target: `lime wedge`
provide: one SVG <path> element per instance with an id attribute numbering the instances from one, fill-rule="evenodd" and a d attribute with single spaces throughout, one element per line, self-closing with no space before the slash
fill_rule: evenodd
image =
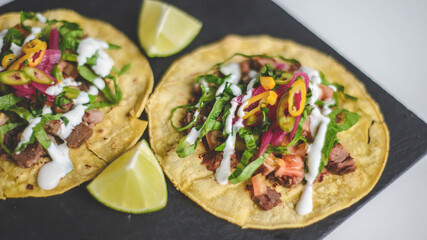
<path id="1" fill-rule="evenodd" d="M 116 210 L 131 213 L 141 213 L 150 212 L 161 209 L 166 205 L 167 199 L 167 190 L 164 175 L 160 166 L 156 158 L 145 140 L 143 140 L 130 150 L 122 155 L 112 163 L 87 186 L 90 193 L 99 201 L 105 205 Z"/>
<path id="2" fill-rule="evenodd" d="M 164 57 L 172 55 L 180 51 L 190 44 L 200 31 L 202 24 L 201 22 L 179 9 L 163 2 L 149 0 L 145 0 L 143 3 L 140 15 L 138 29 L 138 34 L 141 45 L 144 49 L 149 57 Z"/>

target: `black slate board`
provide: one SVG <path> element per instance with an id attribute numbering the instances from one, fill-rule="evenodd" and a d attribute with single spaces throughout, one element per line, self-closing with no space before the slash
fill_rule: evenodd
<path id="1" fill-rule="evenodd" d="M 0 202 L 0 239 L 141 239 L 318 239 L 323 237 L 341 223 L 393 181 L 426 153 L 427 145 L 427 125 L 331 48 L 272 2 L 265 0 L 186 0 L 176 1 L 168 0 L 202 21 L 204 25 L 202 31 L 192 44 L 182 52 L 172 57 L 149 60 L 157 83 L 168 67 L 174 60 L 198 47 L 218 40 L 230 33 L 246 35 L 265 34 L 283 38 L 289 38 L 303 44 L 311 46 L 331 55 L 357 76 L 366 86 L 369 92 L 379 104 L 390 129 L 391 139 L 389 160 L 380 181 L 370 194 L 352 206 L 308 227 L 297 229 L 288 229 L 273 231 L 242 229 L 206 212 L 178 191 L 168 182 L 169 201 L 167 207 L 158 212 L 141 215 L 131 215 L 110 210 L 92 198 L 86 189 L 84 184 L 61 195 L 47 198 L 9 199 Z M 25 0 L 14 2 L 0 8 L 0 13 L 23 10 L 40 11 L 57 8 L 66 8 L 73 9 L 86 16 L 107 21 L 122 31 L 133 41 L 137 43 L 136 25 L 142 0 L 103 1 L 99 0 L 89 1 L 80 0 L 66 1 L 43 1 Z"/>

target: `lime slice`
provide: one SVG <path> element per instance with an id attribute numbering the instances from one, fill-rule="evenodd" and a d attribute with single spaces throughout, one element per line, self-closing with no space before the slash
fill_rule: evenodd
<path id="1" fill-rule="evenodd" d="M 138 29 L 138 34 L 140 42 L 149 57 L 163 57 L 172 55 L 180 51 L 190 44 L 200 31 L 202 24 L 201 22 L 179 9 L 168 4 L 157 1 L 145 0 L 143 3 L 140 15 Z"/>
<path id="2" fill-rule="evenodd" d="M 167 190 L 164 175 L 160 166 L 156 158 L 145 140 L 143 140 L 130 150 L 122 155 L 112 163 L 86 187 L 90 193 L 99 201 L 105 205 L 116 210 L 131 213 L 141 213 L 150 212 L 161 209 L 166 205 L 167 199 Z"/>

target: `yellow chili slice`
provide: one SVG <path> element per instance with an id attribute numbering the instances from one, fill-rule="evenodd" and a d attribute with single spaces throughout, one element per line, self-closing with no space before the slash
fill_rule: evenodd
<path id="1" fill-rule="evenodd" d="M 16 58 L 12 52 L 11 54 L 9 54 L 5 56 L 4 57 L 1 63 L 1 64 L 3 68 L 7 68 Z"/>
<path id="2" fill-rule="evenodd" d="M 43 43 L 46 44 L 46 42 L 44 42 L 38 39 L 34 39 L 34 40 L 28 42 L 23 45 L 22 49 L 25 54 L 40 52 L 39 51 L 42 49 Z"/>
<path id="3" fill-rule="evenodd" d="M 306 100 L 306 85 L 304 81 L 305 80 L 299 80 L 295 81 L 292 85 L 290 90 L 288 102 L 288 110 L 290 114 L 290 115 L 295 117 L 301 115 L 304 109 L 305 104 Z M 295 105 L 295 97 L 299 92 L 301 95 L 301 100 L 298 104 L 298 106 Z"/>
<path id="4" fill-rule="evenodd" d="M 27 56 L 28 54 L 28 65 L 31 66 L 36 66 L 40 63 L 44 56 L 46 52 L 47 46 L 46 42 L 42 42 L 41 45 L 41 47 L 39 51 L 26 54 Z"/>
<path id="5" fill-rule="evenodd" d="M 264 89 L 266 90 L 270 90 L 274 88 L 276 84 L 273 78 L 268 76 L 264 76 L 260 77 L 260 82 Z"/>
<path id="6" fill-rule="evenodd" d="M 27 61 L 28 56 L 26 55 L 23 56 L 14 62 L 13 64 L 9 66 L 8 70 L 18 70 L 22 62 L 23 63 L 26 59 Z"/>
<path id="7" fill-rule="evenodd" d="M 259 101 L 258 106 L 250 111 L 245 113 L 245 114 L 242 119 L 246 119 L 260 111 L 261 111 L 261 105 L 267 103 L 271 105 L 273 105 L 276 103 L 277 99 L 277 94 L 273 91 L 268 91 L 263 93 L 262 93 L 255 96 L 248 100 L 248 103 L 246 107 L 245 108 L 249 107 L 252 103 Z"/>
<path id="8" fill-rule="evenodd" d="M 272 91 L 269 91 L 269 94 L 266 100 L 268 104 L 273 105 L 275 104 L 277 100 L 277 96 L 276 92 Z"/>

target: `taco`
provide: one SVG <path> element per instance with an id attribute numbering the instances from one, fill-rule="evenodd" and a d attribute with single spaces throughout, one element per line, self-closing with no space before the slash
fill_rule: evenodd
<path id="1" fill-rule="evenodd" d="M 147 60 L 141 55 L 138 49 L 124 34 L 105 22 L 86 18 L 70 10 L 59 9 L 40 13 L 23 12 L 19 13 L 8 13 L 0 16 L 0 59 L 1 63 L 0 82 L 0 133 L 1 154 L 0 165 L 0 199 L 32 196 L 41 197 L 59 194 L 94 177 L 118 156 L 136 143 L 146 128 L 146 122 L 138 119 L 144 108 L 145 103 L 153 85 L 153 75 Z"/>
<path id="2" fill-rule="evenodd" d="M 331 57 L 309 47 L 290 41 L 264 36 L 243 37 L 239 36 L 229 36 L 219 42 L 200 48 L 176 61 L 166 73 L 148 102 L 149 132 L 151 145 L 166 174 L 177 188 L 210 213 L 246 228 L 270 229 L 303 227 L 318 221 L 358 201 L 372 189 L 381 175 L 388 155 L 389 143 L 388 130 L 378 106 L 355 77 Z"/>

